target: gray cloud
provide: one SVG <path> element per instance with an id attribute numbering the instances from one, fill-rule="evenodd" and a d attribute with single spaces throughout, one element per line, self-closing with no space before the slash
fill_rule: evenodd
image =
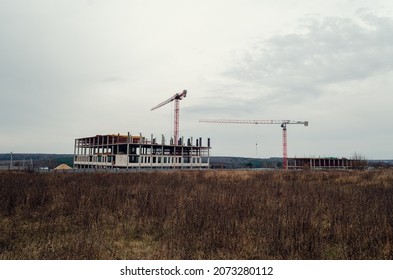
<path id="1" fill-rule="evenodd" d="M 385 94 L 367 90 L 377 87 L 377 81 L 383 80 L 389 71 L 393 70 L 393 36 L 393 22 L 391 18 L 378 16 L 364 11 L 355 18 L 333 17 L 326 17 L 318 18 L 310 17 L 303 19 L 296 29 L 296 33 L 282 34 L 259 40 L 252 45 L 248 50 L 238 50 L 234 56 L 232 64 L 223 72 L 222 76 L 211 81 L 203 81 L 208 85 L 205 91 L 210 93 L 200 103 L 189 108 L 189 114 L 201 115 L 208 118 L 296 118 L 304 116 L 306 106 L 308 112 L 314 112 L 317 116 L 326 109 L 321 102 L 308 101 L 322 99 L 325 104 L 334 105 L 339 99 L 347 105 L 346 109 L 356 110 L 353 106 L 352 100 L 354 92 L 358 95 L 379 94 L 381 98 L 385 98 Z M 364 110 L 364 106 L 359 106 Z"/>
<path id="2" fill-rule="evenodd" d="M 259 41 L 252 50 L 244 53 L 240 59 L 236 60 L 236 65 L 225 74 L 240 81 L 252 83 L 258 86 L 264 86 L 275 89 L 276 93 L 285 95 L 299 93 L 315 95 L 320 93 L 325 86 L 335 84 L 364 79 L 393 69 L 393 35 L 393 23 L 390 18 L 378 17 L 371 14 L 364 14 L 356 19 L 334 17 L 318 19 L 308 19 L 302 26 L 303 32 L 283 35 L 274 36 L 266 40 Z"/>
<path id="3" fill-rule="evenodd" d="M 333 17 L 311 18 L 303 19 L 296 32 L 272 36 L 266 39 L 260 39 L 251 47 L 235 56 L 232 64 L 223 74 L 227 80 L 222 81 L 221 86 L 217 86 L 216 96 L 204 105 L 206 118 L 259 119 L 279 119 L 310 120 L 310 127 L 300 130 L 298 135 L 291 134 L 294 139 L 301 139 L 305 143 L 298 142 L 297 150 L 292 150 L 292 154 L 339 155 L 351 156 L 353 152 L 364 152 L 366 156 L 372 155 L 380 158 L 389 157 L 385 149 L 374 144 L 383 139 L 393 139 L 389 131 L 393 128 L 390 123 L 382 125 L 386 120 L 392 117 L 390 105 L 393 101 L 391 93 L 392 85 L 390 81 L 393 75 L 393 22 L 391 18 L 377 16 L 364 11 L 355 18 Z M 291 140 L 292 145 L 296 146 L 296 140 Z"/>

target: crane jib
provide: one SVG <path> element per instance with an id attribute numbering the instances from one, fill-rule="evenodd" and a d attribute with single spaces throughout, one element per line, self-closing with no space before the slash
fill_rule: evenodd
<path id="1" fill-rule="evenodd" d="M 175 101 L 174 112 L 174 138 L 173 138 L 175 145 L 177 145 L 179 136 L 179 101 L 183 99 L 187 94 L 187 90 L 183 90 L 182 93 L 177 93 L 165 101 L 157 105 L 150 110 L 152 111 L 161 107 L 173 101 Z"/>
<path id="2" fill-rule="evenodd" d="M 215 119 L 217 120 L 209 119 L 205 119 L 203 120 L 198 121 L 201 122 L 216 123 L 235 124 L 277 124 L 281 125 L 282 129 L 283 149 L 283 169 L 286 170 L 288 169 L 288 162 L 287 141 L 287 130 L 286 126 L 289 124 L 303 124 L 304 126 L 308 126 L 309 122 L 307 121 L 301 121 L 279 120 L 241 120 L 219 119 Z"/>

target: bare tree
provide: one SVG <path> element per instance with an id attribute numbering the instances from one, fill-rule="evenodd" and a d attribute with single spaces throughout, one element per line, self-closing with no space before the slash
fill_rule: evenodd
<path id="1" fill-rule="evenodd" d="M 351 159 L 353 163 L 353 165 L 352 163 L 353 168 L 358 169 L 366 169 L 368 165 L 367 161 L 365 156 L 359 153 L 355 152 L 352 157 Z"/>

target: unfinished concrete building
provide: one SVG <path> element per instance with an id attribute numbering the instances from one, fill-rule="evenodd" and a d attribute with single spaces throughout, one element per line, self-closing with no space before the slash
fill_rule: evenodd
<path id="1" fill-rule="evenodd" d="M 333 157 L 326 157 L 324 158 L 292 158 L 288 159 L 288 168 L 291 169 L 363 169 L 367 167 L 367 161 L 358 159 L 337 158 Z"/>
<path id="2" fill-rule="evenodd" d="M 141 135 L 135 136 L 128 133 L 128 135 L 113 134 L 109 135 L 98 135 L 90 137 L 75 139 L 74 152 L 74 168 L 79 169 L 139 169 L 143 168 L 156 169 L 194 169 L 209 168 L 210 144 L 210 140 L 208 137 L 206 146 L 202 146 L 202 138 L 196 139 L 195 144 L 193 138 L 189 138 L 186 143 L 182 137 L 175 146 L 172 139 L 166 145 L 166 139 L 162 135 L 160 143 L 152 135 L 149 139 Z"/>

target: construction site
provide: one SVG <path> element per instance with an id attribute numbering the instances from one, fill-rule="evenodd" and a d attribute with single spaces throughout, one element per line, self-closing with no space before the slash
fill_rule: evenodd
<path id="1" fill-rule="evenodd" d="M 132 135 L 128 132 L 127 135 L 116 134 L 100 135 L 75 139 L 74 148 L 74 169 L 139 169 L 143 168 L 148 169 L 196 169 L 209 168 L 210 144 L 210 138 L 207 139 L 204 147 L 202 138 L 196 138 L 194 143 L 194 137 L 188 138 L 186 142 L 184 137 L 179 138 L 179 101 L 186 97 L 188 91 L 184 90 L 180 93 L 177 93 L 171 97 L 152 108 L 151 111 L 159 108 L 169 103 L 174 102 L 174 134 L 168 144 L 163 134 L 159 142 L 152 134 L 150 138 L 144 137 L 141 133 L 138 135 Z"/>
<path id="2" fill-rule="evenodd" d="M 129 133 L 126 135 L 99 135 L 77 139 L 75 140 L 74 151 L 74 168 L 79 169 L 108 169 L 118 168 L 133 169 L 148 168 L 152 169 L 175 168 L 182 169 L 205 168 L 209 168 L 209 159 L 210 139 L 207 139 L 207 146 L 202 146 L 202 138 L 196 139 L 195 144 L 193 138 L 189 138 L 185 143 L 182 138 L 175 144 L 172 138 L 167 145 L 164 135 L 159 143 L 153 135 L 148 139 L 142 135 L 134 136 Z"/>
<path id="3" fill-rule="evenodd" d="M 169 103 L 173 102 L 174 106 L 174 130 L 173 135 L 167 142 L 163 134 L 159 142 L 152 134 L 149 138 L 139 133 L 139 135 L 123 134 L 114 134 L 98 135 L 76 139 L 74 145 L 74 169 L 191 169 L 195 169 L 210 168 L 210 138 L 203 141 L 202 138 L 189 138 L 179 137 L 179 113 L 180 109 L 179 104 L 187 95 L 187 90 L 184 90 L 180 93 L 176 93 L 168 99 L 151 108 L 151 112 Z M 351 169 L 363 167 L 367 165 L 366 163 L 344 158 L 340 159 L 334 158 L 288 158 L 287 143 L 287 125 L 302 125 L 307 127 L 310 121 L 278 120 L 253 120 L 203 119 L 198 122 L 218 124 L 279 125 L 282 129 L 282 163 L 281 168 L 285 170 L 292 169 Z M 213 168 L 217 168 L 217 163 Z"/>

